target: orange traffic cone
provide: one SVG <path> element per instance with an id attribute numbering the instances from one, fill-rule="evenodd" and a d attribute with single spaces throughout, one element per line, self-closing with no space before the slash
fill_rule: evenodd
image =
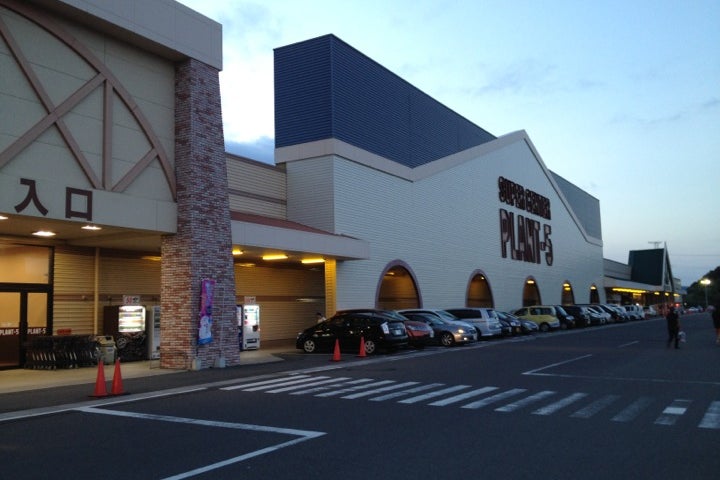
<path id="1" fill-rule="evenodd" d="M 366 357 L 366 355 L 364 337 L 361 337 L 359 352 L 358 357 L 362 358 Z"/>
<path id="2" fill-rule="evenodd" d="M 340 348 L 338 339 L 336 339 L 333 356 L 331 360 L 332 361 L 340 361 L 341 359 Z"/>
<path id="3" fill-rule="evenodd" d="M 96 397 L 104 397 L 108 396 L 104 372 L 104 364 L 101 358 L 98 362 L 98 368 L 95 387 L 94 394 L 89 396 Z"/>
<path id="4" fill-rule="evenodd" d="M 124 391 L 122 383 L 122 377 L 119 358 L 116 360 L 114 373 L 112 382 L 111 393 L 113 395 L 122 395 L 129 393 Z"/>

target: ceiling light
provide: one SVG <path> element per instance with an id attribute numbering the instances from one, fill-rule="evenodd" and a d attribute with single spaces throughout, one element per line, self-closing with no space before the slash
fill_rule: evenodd
<path id="1" fill-rule="evenodd" d="M 35 232 L 34 231 L 32 235 L 42 237 L 51 237 L 56 235 L 54 232 L 45 230 L 39 230 Z"/>
<path id="2" fill-rule="evenodd" d="M 147 256 L 143 256 L 140 258 L 144 260 L 157 261 L 161 261 L 163 257 L 159 256 L 152 256 L 148 255 Z"/>
<path id="3" fill-rule="evenodd" d="M 323 263 L 325 262 L 324 258 L 307 258 L 309 259 L 305 259 L 301 260 L 301 263 L 304 264 L 312 264 Z"/>
<path id="4" fill-rule="evenodd" d="M 232 249 L 232 255 L 234 256 L 238 256 L 243 254 L 245 252 L 239 248 L 236 247 Z"/>
<path id="5" fill-rule="evenodd" d="M 288 256 L 284 254 L 271 254 L 269 255 L 265 255 L 261 258 L 264 260 L 271 260 L 269 261 L 276 260 L 283 260 L 288 258 Z"/>
<path id="6" fill-rule="evenodd" d="M 94 231 L 101 230 L 102 228 L 96 225 L 86 225 L 80 228 L 87 230 Z"/>
<path id="7" fill-rule="evenodd" d="M 0 214 L 0 220 L 6 220 L 10 217 L 8 217 L 4 215 Z"/>

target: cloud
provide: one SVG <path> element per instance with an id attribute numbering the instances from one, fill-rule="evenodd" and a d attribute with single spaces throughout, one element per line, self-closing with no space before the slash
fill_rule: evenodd
<path id="1" fill-rule="evenodd" d="M 225 150 L 229 153 L 247 158 L 269 164 L 274 164 L 274 150 L 275 146 L 274 139 L 267 137 L 263 137 L 255 141 L 249 142 L 238 142 L 230 140 L 225 142 Z"/>

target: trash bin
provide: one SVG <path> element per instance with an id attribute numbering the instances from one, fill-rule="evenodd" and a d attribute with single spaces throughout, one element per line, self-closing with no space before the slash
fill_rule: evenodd
<path id="1" fill-rule="evenodd" d="M 117 350 L 115 342 L 112 336 L 107 335 L 103 336 L 96 336 L 96 341 L 98 345 L 98 360 L 100 360 L 107 365 L 115 363 L 117 356 Z"/>

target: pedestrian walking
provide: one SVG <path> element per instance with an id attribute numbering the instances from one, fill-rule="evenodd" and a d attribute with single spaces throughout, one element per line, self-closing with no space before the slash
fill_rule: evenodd
<path id="1" fill-rule="evenodd" d="M 670 306 L 667 313 L 666 317 L 668 333 L 667 347 L 669 348 L 674 341 L 674 347 L 679 350 L 679 333 L 680 329 L 679 316 L 674 306 Z"/>
<path id="2" fill-rule="evenodd" d="M 720 301 L 714 307 L 711 313 L 712 318 L 716 336 L 716 344 L 720 345 Z"/>

